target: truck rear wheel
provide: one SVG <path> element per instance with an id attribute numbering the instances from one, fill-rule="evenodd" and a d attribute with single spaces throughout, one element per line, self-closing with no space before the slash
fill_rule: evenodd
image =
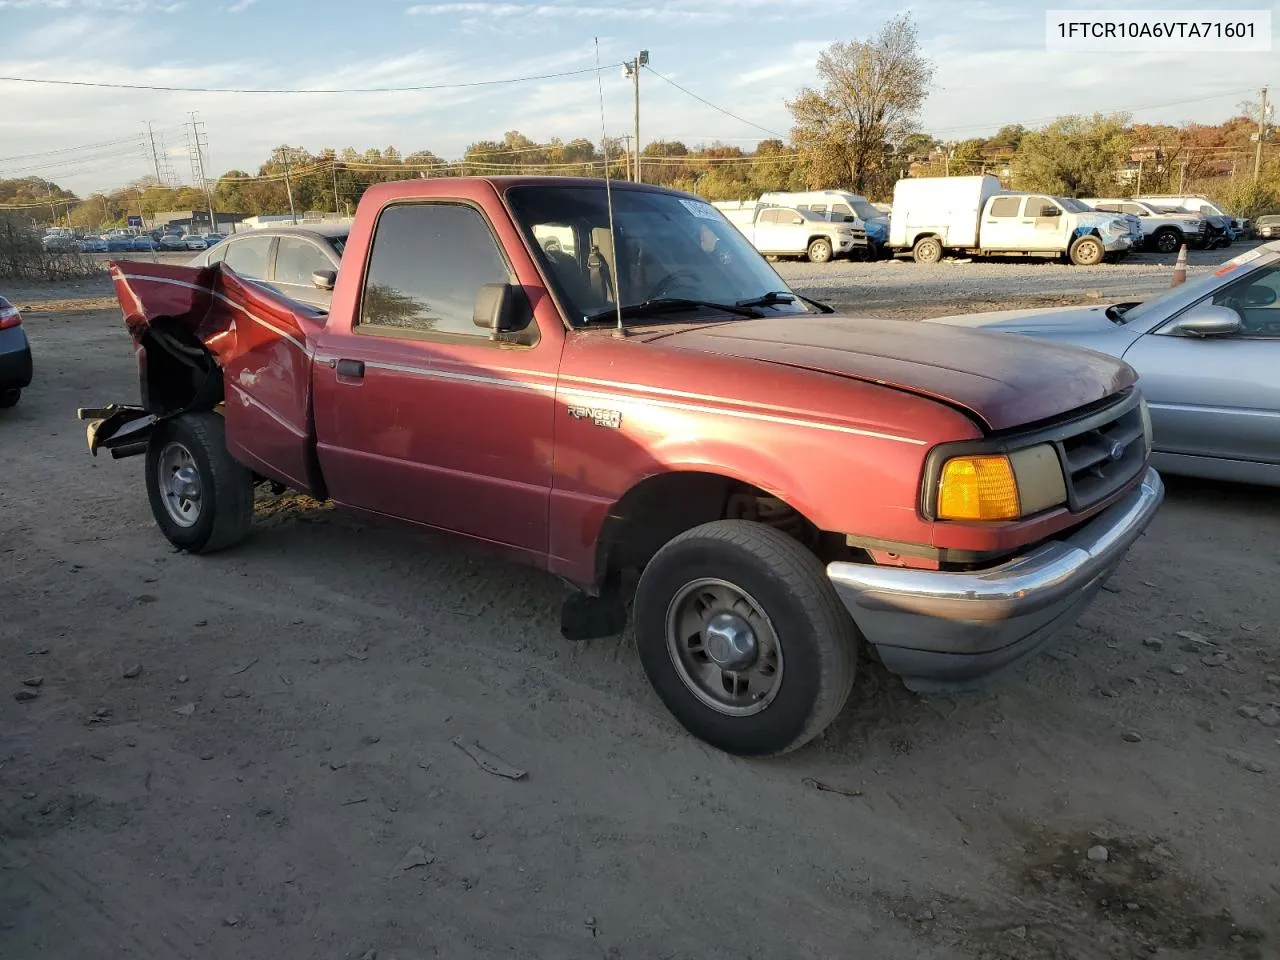
<path id="1" fill-rule="evenodd" d="M 726 752 L 743 756 L 766 756 L 793 751 L 822 732 L 840 712 L 850 694 L 856 666 L 857 630 L 816 557 L 791 537 L 762 524 L 737 519 L 703 524 L 669 541 L 644 568 L 635 597 L 635 629 L 640 659 L 652 686 L 678 721 L 693 735 Z"/>
<path id="2" fill-rule="evenodd" d="M 808 246 L 807 256 L 810 262 L 819 263 L 825 263 L 831 261 L 833 254 L 833 250 L 831 242 L 824 238 L 814 238 Z"/>
<path id="3" fill-rule="evenodd" d="M 941 242 L 935 237 L 925 237 L 918 240 L 913 247 L 913 257 L 916 263 L 931 264 L 941 261 L 943 249 Z"/>
<path id="4" fill-rule="evenodd" d="M 192 553 L 209 553 L 235 545 L 248 533 L 253 513 L 253 478 L 251 472 L 232 458 L 225 443 L 225 427 L 222 417 L 212 412 L 188 413 L 155 425 L 146 454 L 146 483 L 152 512 L 165 537 L 175 546 Z"/>
<path id="5" fill-rule="evenodd" d="M 1091 266 L 1099 264 L 1103 261 L 1105 254 L 1105 249 L 1100 240 L 1096 237 L 1090 235 L 1077 238 L 1072 244 L 1069 250 L 1069 256 L 1072 263 L 1079 266 Z"/>

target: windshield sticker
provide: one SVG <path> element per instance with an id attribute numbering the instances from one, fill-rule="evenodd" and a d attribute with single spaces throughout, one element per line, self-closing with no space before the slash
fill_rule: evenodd
<path id="1" fill-rule="evenodd" d="M 1228 261 L 1220 268 L 1215 272 L 1214 276 L 1221 276 L 1231 272 L 1241 266 L 1261 257 L 1262 253 L 1259 249 L 1253 249 L 1245 252 Z"/>
<path id="2" fill-rule="evenodd" d="M 707 203 L 702 201 L 679 198 L 679 202 L 695 216 L 705 219 L 717 220 L 721 217 L 718 212 L 714 207 Z"/>

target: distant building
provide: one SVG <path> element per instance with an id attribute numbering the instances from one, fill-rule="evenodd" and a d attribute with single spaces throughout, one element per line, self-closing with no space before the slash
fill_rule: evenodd
<path id="1" fill-rule="evenodd" d="M 215 211 L 217 223 L 216 230 L 211 224 L 208 210 L 178 210 L 176 211 L 160 211 L 150 218 L 152 228 L 163 230 L 168 227 L 180 228 L 187 233 L 203 234 L 212 232 L 225 233 L 233 232 L 238 224 L 246 219 L 246 214 Z"/>
<path id="2" fill-rule="evenodd" d="M 295 221 L 294 215 L 289 214 L 280 215 L 258 215 L 243 218 L 239 225 L 240 230 L 287 225 L 292 225 Z M 334 223 L 342 222 L 351 219 L 332 212 L 306 211 L 297 215 L 296 220 L 297 224 Z"/>

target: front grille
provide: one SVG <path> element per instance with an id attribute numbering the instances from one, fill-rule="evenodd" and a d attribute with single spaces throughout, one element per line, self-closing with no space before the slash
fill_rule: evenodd
<path id="1" fill-rule="evenodd" d="M 1147 457 L 1140 407 L 1135 403 L 1124 405 L 1128 408 L 1112 418 L 1079 433 L 1067 436 L 1055 443 L 1061 459 L 1067 483 L 1068 507 L 1074 512 L 1086 509 L 1120 489 L 1142 469 Z"/>

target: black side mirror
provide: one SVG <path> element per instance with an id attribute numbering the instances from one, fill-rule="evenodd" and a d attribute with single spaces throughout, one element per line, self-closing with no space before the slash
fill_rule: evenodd
<path id="1" fill-rule="evenodd" d="M 481 286 L 477 294 L 473 310 L 473 322 L 475 326 L 489 330 L 492 338 L 496 340 L 501 333 L 522 329 L 524 325 L 520 310 L 521 294 L 518 287 L 508 283 L 491 283 Z"/>
<path id="2" fill-rule="evenodd" d="M 1041 207 L 1039 215 L 1042 218 L 1054 218 L 1060 216 L 1061 212 L 1056 206 L 1050 205 L 1045 205 Z"/>
<path id="3" fill-rule="evenodd" d="M 323 290 L 334 290 L 337 275 L 336 271 L 330 270 L 319 270 L 312 273 L 311 278 L 313 285 L 317 288 Z"/>

